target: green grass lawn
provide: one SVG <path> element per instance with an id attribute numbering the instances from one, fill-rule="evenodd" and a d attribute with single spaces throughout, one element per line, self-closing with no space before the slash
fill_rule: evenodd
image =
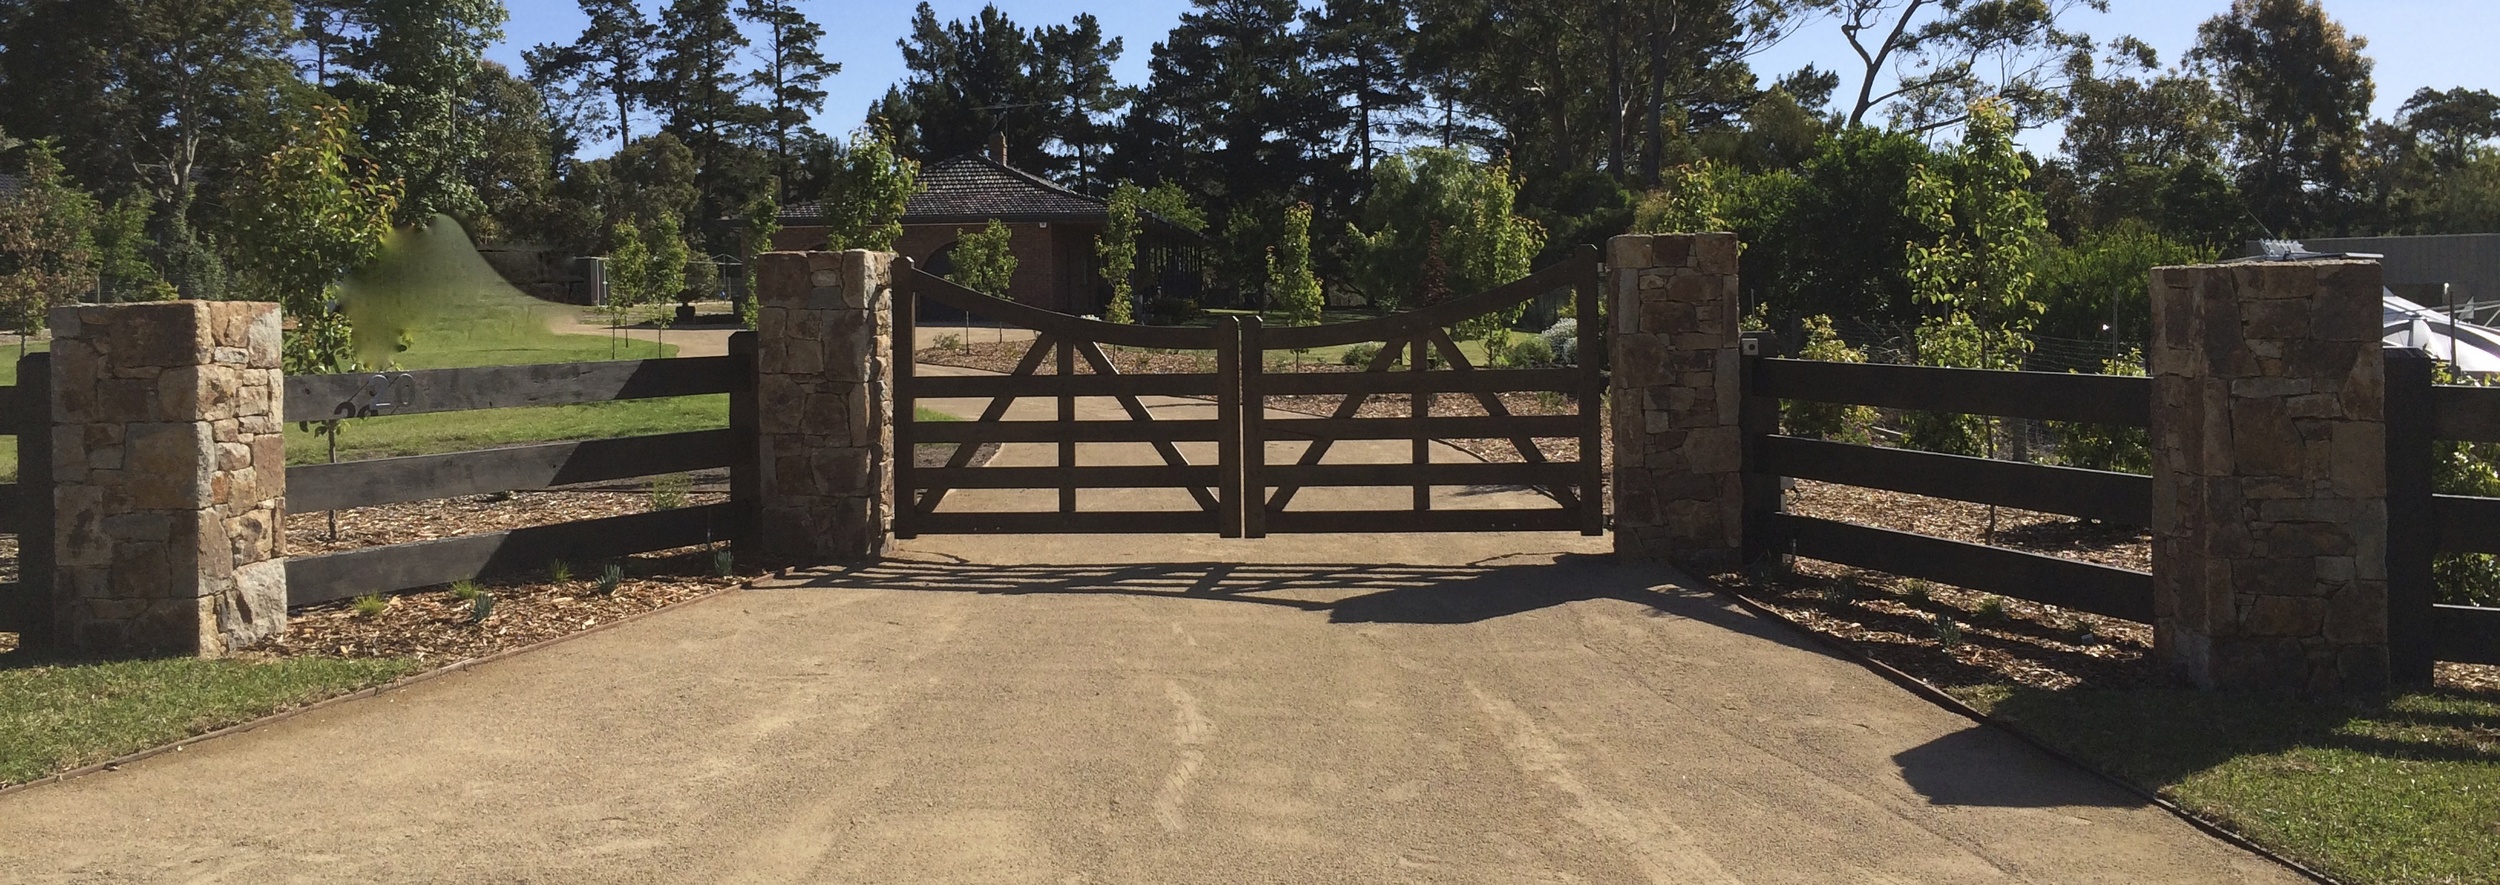
<path id="1" fill-rule="evenodd" d="M 266 661 L 166 659 L 54 664 L 13 661 L 24 653 L 0 655 L 0 784 L 20 783 L 157 746 L 275 712 L 390 681 L 420 669 L 418 661 L 400 659 L 292 658 Z"/>
<path id="2" fill-rule="evenodd" d="M 1954 691 L 1959 697 L 2095 765 L 2148 788 L 2324 873 L 2355 883 L 2500 883 L 2500 695 L 2448 690 L 2409 693 L 2371 702 L 2311 702 L 2271 696 L 2155 689 L 2046 691 L 1989 686 Z"/>

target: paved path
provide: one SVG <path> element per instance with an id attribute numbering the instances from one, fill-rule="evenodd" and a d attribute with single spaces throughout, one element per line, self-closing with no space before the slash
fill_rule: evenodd
<path id="1" fill-rule="evenodd" d="M 817 882 L 831 883 L 1658 882 L 2293 882 L 2292 877 L 1993 732 L 1969 724 L 1653 568 L 1615 565 L 1570 535 L 1226 540 L 1195 538 L 925 539 L 877 567 L 803 574 L 536 652 L 95 775 L 0 798 L 0 879 L 31 882 Z"/>

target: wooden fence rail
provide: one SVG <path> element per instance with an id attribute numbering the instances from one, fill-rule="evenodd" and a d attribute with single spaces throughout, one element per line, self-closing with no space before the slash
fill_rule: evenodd
<path id="1" fill-rule="evenodd" d="M 725 467 L 731 469 L 731 502 L 680 508 L 296 557 L 287 560 L 290 605 L 304 605 L 375 593 L 390 593 L 474 578 L 539 570 L 559 559 L 587 566 L 597 560 L 736 539 L 752 529 L 752 460 L 755 452 L 754 351 L 752 332 L 733 336 L 730 356 L 431 370 L 395 373 L 287 377 L 287 419 L 309 421 L 356 415 L 401 415 L 727 393 L 732 397 L 724 428 L 289 467 L 289 510 L 315 512 L 508 491 L 525 491 Z"/>
<path id="2" fill-rule="evenodd" d="M 2150 523 L 2152 484 L 2147 476 L 1861 445 L 1779 435 L 1777 411 L 1780 399 L 2141 427 L 2149 423 L 2151 390 L 2148 378 L 1959 369 L 1747 357 L 1745 407 L 1747 486 L 1765 493 L 1748 495 L 1748 533 L 1765 536 L 1747 545 L 1760 553 L 1790 554 L 2129 620 L 2153 619 L 2153 585 L 2150 573 L 2034 553 L 1772 511 L 1779 506 L 1776 477 L 1798 478 L 2135 525 Z"/>

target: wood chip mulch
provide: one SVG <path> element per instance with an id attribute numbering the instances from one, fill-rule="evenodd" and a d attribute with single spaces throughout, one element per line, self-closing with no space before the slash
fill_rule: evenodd
<path id="1" fill-rule="evenodd" d="M 697 547 L 682 551 L 629 557 L 619 562 L 626 576 L 611 594 L 600 592 L 595 568 L 577 563 L 573 579 L 558 583 L 545 578 L 479 583 L 479 591 L 494 600 L 485 619 L 476 621 L 477 603 L 441 588 L 387 597 L 379 613 L 366 614 L 351 600 L 305 607 L 291 612 L 287 631 L 250 652 L 263 656 L 404 657 L 444 665 L 553 639 L 741 585 L 746 577 L 707 575 L 712 555 Z"/>

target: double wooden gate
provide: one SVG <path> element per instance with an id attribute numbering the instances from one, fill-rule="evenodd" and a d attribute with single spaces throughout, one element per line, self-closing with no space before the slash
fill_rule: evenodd
<path id="1" fill-rule="evenodd" d="M 901 263 L 895 272 L 894 401 L 898 536 L 961 533 L 1208 533 L 1257 539 L 1271 533 L 1557 530 L 1597 535 L 1604 531 L 1600 408 L 1605 382 L 1598 360 L 1598 261 L 1594 248 L 1583 248 L 1570 259 L 1493 290 L 1396 315 L 1335 325 L 1265 328 L 1256 316 L 1223 316 L 1205 328 L 1106 324 L 989 297 Z M 1474 366 L 1448 330 L 1559 290 L 1570 290 L 1577 309 L 1576 366 L 1508 369 Z M 913 365 L 919 307 L 924 299 L 1034 332 L 1034 338 L 1009 374 L 921 374 Z M 1359 371 L 1273 372 L 1269 355 L 1372 342 L 1383 346 Z M 1408 488 L 1409 507 L 1293 508 L 1305 489 L 1317 487 Z M 1535 489 L 1550 506 L 1436 507 L 1434 487 Z M 1206 371 L 1122 375 L 1104 346 L 1198 355 Z M 1188 496 L 1184 509 L 1084 509 L 1080 491 L 1170 489 Z M 1341 441 L 1408 441 L 1403 462 L 1328 463 Z M 988 404 L 974 421 L 920 421 L 915 405 L 929 399 L 986 399 Z M 1079 446 L 1108 443 L 1148 446 L 1150 463 L 1081 463 Z M 1436 440 L 1493 439 L 1516 450 L 1517 462 L 1476 461 Z M 1011 490 L 1008 507 L 941 509 L 953 491 Z M 1566 414 L 1514 415 L 1501 396 L 1536 393 Z M 1333 405 L 1323 418 L 1269 406 L 1286 396 Z M 1434 415 L 1436 401 L 1447 394 L 1472 403 L 1482 414 Z M 973 464 L 988 444 L 1019 447 L 1008 465 Z M 921 467 L 913 456 L 928 444 L 953 446 L 942 466 Z M 1573 439 L 1577 456 L 1550 459 L 1537 439 Z M 1114 402 L 1111 417 L 1081 418 L 1080 400 Z M 1049 418 L 1014 410 L 1020 399 L 1055 403 Z M 1046 464 L 1036 457 L 1035 444 L 1057 449 Z M 1159 418 L 1147 398 L 1165 398 Z"/>

